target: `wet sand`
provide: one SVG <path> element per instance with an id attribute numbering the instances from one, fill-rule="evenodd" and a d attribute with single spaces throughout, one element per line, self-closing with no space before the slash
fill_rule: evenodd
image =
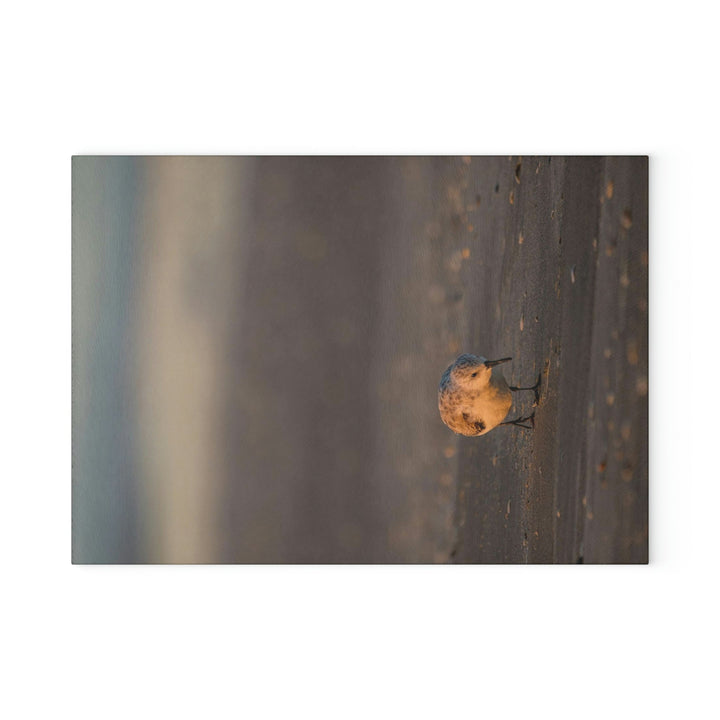
<path id="1" fill-rule="evenodd" d="M 475 217 L 478 225 L 493 230 L 468 242 L 472 258 L 476 251 L 483 261 L 473 269 L 483 281 L 467 284 L 468 347 L 489 356 L 514 355 L 507 379 L 513 385 L 531 385 L 540 372 L 543 384 L 534 432 L 509 427 L 489 434 L 486 443 L 465 437 L 459 441 L 457 514 L 458 540 L 453 559 L 458 562 L 555 563 L 647 562 L 648 556 L 648 321 L 647 160 L 643 158 L 498 158 L 469 171 L 474 187 L 484 187 Z"/>

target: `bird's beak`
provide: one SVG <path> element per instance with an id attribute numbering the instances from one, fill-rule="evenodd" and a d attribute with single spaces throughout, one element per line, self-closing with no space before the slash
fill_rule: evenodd
<path id="1" fill-rule="evenodd" d="M 495 366 L 509 361 L 513 359 L 509 356 L 508 358 L 504 358 L 496 360 L 488 361 L 484 363 L 486 367 L 491 368 Z"/>

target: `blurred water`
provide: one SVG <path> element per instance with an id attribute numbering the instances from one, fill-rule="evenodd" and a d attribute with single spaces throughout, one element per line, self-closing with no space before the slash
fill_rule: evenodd
<path id="1" fill-rule="evenodd" d="M 135 435 L 135 411 L 132 392 L 133 296 L 137 259 L 138 207 L 142 199 L 142 162 L 128 158 L 75 158 L 73 162 L 72 207 L 73 238 L 72 251 L 73 280 L 72 285 L 73 460 L 72 524 L 73 558 L 75 562 L 132 562 L 140 558 L 136 499 L 137 477 Z"/>
<path id="2" fill-rule="evenodd" d="M 430 247 L 426 217 L 433 213 L 434 161 L 420 159 L 326 158 L 74 158 L 74 174 L 74 558 L 76 562 L 350 562 L 448 560 L 452 542 L 453 489 L 447 480 L 440 484 L 444 430 L 437 422 L 435 403 L 436 372 L 448 353 L 435 342 L 448 310 L 426 292 L 441 269 Z"/>

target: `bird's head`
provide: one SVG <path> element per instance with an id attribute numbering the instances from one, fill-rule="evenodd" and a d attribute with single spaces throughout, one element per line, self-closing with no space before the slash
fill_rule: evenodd
<path id="1" fill-rule="evenodd" d="M 488 360 L 482 356 L 478 356 L 470 354 L 461 354 L 448 369 L 450 378 L 454 384 L 471 389 L 481 389 L 486 386 L 490 382 L 493 367 L 500 364 L 511 360 L 511 358 L 503 358 L 499 360 Z"/>

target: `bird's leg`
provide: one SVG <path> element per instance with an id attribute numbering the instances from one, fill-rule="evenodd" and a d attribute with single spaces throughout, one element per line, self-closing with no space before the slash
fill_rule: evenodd
<path id="1" fill-rule="evenodd" d="M 534 420 L 535 414 L 534 411 L 530 416 L 524 417 L 520 417 L 513 420 L 500 423 L 500 425 L 514 425 L 518 427 L 522 427 L 526 429 L 534 429 L 535 424 Z M 531 425 L 522 424 L 529 421 Z"/>
<path id="2" fill-rule="evenodd" d="M 524 390 L 530 390 L 534 391 L 535 399 L 535 405 L 539 404 L 539 389 L 541 382 L 541 377 L 542 373 L 539 373 L 537 382 L 534 386 L 530 387 L 523 387 L 509 386 L 509 389 L 514 392 Z"/>

